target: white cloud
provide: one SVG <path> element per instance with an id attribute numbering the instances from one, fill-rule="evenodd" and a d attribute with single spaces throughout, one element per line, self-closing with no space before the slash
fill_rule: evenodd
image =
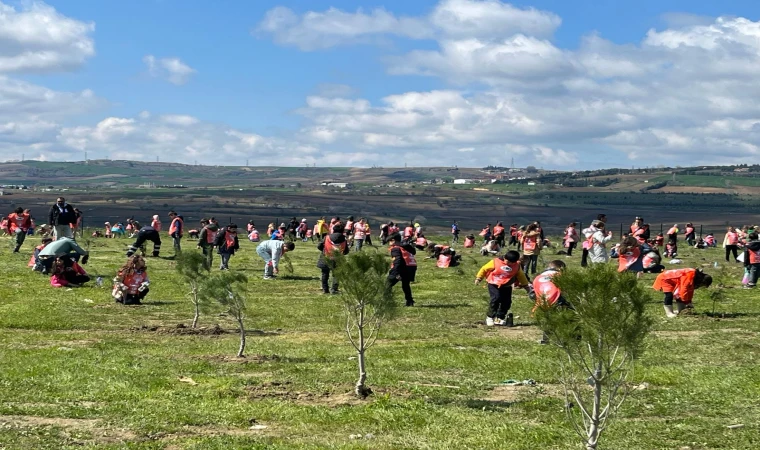
<path id="1" fill-rule="evenodd" d="M 161 121 L 168 124 L 180 126 L 189 126 L 197 124 L 199 121 L 198 119 L 192 116 L 186 115 L 164 115 L 160 117 Z M 142 117 L 146 119 L 149 117 Z"/>
<path id="2" fill-rule="evenodd" d="M 425 21 L 413 18 L 397 17 L 383 9 L 378 8 L 366 13 L 360 8 L 354 13 L 346 12 L 333 8 L 323 12 L 311 11 L 299 16 L 289 8 L 280 6 L 269 10 L 254 32 L 264 34 L 271 34 L 276 42 L 283 45 L 294 46 L 306 51 L 322 49 L 348 43 L 355 44 L 376 42 L 372 40 L 383 35 L 401 36 L 418 39 L 432 37 L 432 29 Z"/>
<path id="3" fill-rule="evenodd" d="M 523 33 L 534 36 L 549 37 L 561 23 L 561 19 L 556 14 L 531 8 L 522 9 L 498 0 L 443 0 L 436 7 L 430 17 L 430 21 L 447 36 L 464 38 L 481 37 L 491 38 L 512 36 L 516 34 Z"/>
<path id="4" fill-rule="evenodd" d="M 19 10 L 0 1 L 0 72 L 48 72 L 73 69 L 81 65 L 95 54 L 94 43 L 90 36 L 96 26 L 92 23 L 86 23 L 60 15 L 54 8 L 40 2 L 22 2 L 23 7 Z"/>
<path id="5" fill-rule="evenodd" d="M 196 73 L 196 70 L 184 63 L 178 58 L 157 58 L 152 55 L 146 55 L 143 59 L 150 75 L 154 77 L 165 79 L 171 83 L 177 85 L 182 85 L 186 83 L 192 75 Z"/>

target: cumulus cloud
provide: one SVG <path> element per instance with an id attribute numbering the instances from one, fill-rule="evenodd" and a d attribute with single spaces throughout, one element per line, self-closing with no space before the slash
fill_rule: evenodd
<path id="1" fill-rule="evenodd" d="M 186 83 L 192 75 L 196 73 L 196 70 L 184 63 L 178 58 L 157 58 L 152 55 L 146 55 L 143 60 L 151 76 L 164 79 L 175 85 L 182 85 Z"/>
<path id="2" fill-rule="evenodd" d="M 278 44 L 294 46 L 306 51 L 323 49 L 343 44 L 372 43 L 377 36 L 390 35 L 420 39 L 432 36 L 432 29 L 425 21 L 413 18 L 400 17 L 380 8 L 365 13 L 361 8 L 354 12 L 345 12 L 335 8 L 331 8 L 323 12 L 310 11 L 300 16 L 289 8 L 280 6 L 269 10 L 253 32 L 271 35 Z"/>
<path id="3" fill-rule="evenodd" d="M 94 23 L 87 23 L 63 16 L 53 8 L 41 2 L 22 2 L 22 9 L 17 9 L 0 1 L 0 72 L 49 72 L 75 69 L 95 54 L 94 43 L 90 35 L 95 29 Z"/>

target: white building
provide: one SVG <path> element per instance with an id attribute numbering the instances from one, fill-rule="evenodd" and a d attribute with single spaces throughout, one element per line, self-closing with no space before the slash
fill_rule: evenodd
<path id="1" fill-rule="evenodd" d="M 469 179 L 454 179 L 453 183 L 456 184 L 470 184 L 474 182 L 473 180 Z"/>

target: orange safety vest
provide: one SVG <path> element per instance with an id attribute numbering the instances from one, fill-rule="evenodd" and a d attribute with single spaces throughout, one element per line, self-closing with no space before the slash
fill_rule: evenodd
<path id="1" fill-rule="evenodd" d="M 474 239 L 466 238 L 464 244 L 464 248 L 472 248 L 474 245 Z"/>
<path id="2" fill-rule="evenodd" d="M 503 234 L 505 230 L 505 228 L 501 226 L 494 226 L 493 231 L 494 236 L 497 236 Z"/>
<path id="3" fill-rule="evenodd" d="M 138 293 L 138 289 L 143 282 L 147 280 L 147 274 L 143 271 L 138 272 L 134 272 L 132 275 L 124 277 L 122 283 L 127 286 L 127 290 L 128 294 L 134 295 Z"/>
<path id="4" fill-rule="evenodd" d="M 225 243 L 228 250 L 232 250 L 234 248 L 235 242 L 236 233 L 233 233 L 229 231 L 225 231 Z"/>
<path id="5" fill-rule="evenodd" d="M 333 242 L 328 235 L 325 239 L 324 248 L 323 252 L 325 256 L 326 256 L 330 259 L 334 259 L 334 253 L 339 250 L 341 254 L 345 251 L 347 245 L 346 241 L 336 245 Z"/>
<path id="6" fill-rule="evenodd" d="M 644 269 L 650 269 L 659 263 L 660 259 L 659 255 L 655 252 L 649 252 L 643 257 L 642 262 Z"/>
<path id="7" fill-rule="evenodd" d="M 674 227 L 671 227 L 666 234 L 668 235 L 677 234 L 678 232 L 678 228 Z"/>
<path id="8" fill-rule="evenodd" d="M 529 251 L 535 250 L 537 246 L 537 240 L 538 236 L 532 236 L 530 237 L 526 237 L 523 244 L 524 250 Z"/>
<path id="9" fill-rule="evenodd" d="M 692 227 L 686 227 L 685 232 L 687 235 L 692 233 L 696 230 Z"/>
<path id="10" fill-rule="evenodd" d="M 204 227 L 206 228 L 206 242 L 209 244 L 213 244 L 218 233 L 218 229 L 217 231 L 211 231 L 208 227 Z"/>
<path id="11" fill-rule="evenodd" d="M 410 226 L 406 227 L 405 226 L 403 237 L 405 238 L 409 238 L 413 236 L 414 232 L 414 228 Z"/>
<path id="12" fill-rule="evenodd" d="M 658 275 L 653 285 L 653 289 L 662 291 L 666 293 L 671 292 L 685 303 L 691 303 L 694 292 L 694 280 L 696 273 L 696 269 L 689 268 L 666 271 Z"/>
<path id="13" fill-rule="evenodd" d="M 498 258 L 493 259 L 495 269 L 488 275 L 487 280 L 488 283 L 500 287 L 509 283 L 513 278 L 517 276 L 520 270 L 519 262 L 510 263 Z"/>
<path id="14" fill-rule="evenodd" d="M 747 249 L 748 254 L 749 258 L 749 264 L 756 264 L 760 263 L 760 250 L 754 251 L 750 249 Z"/>
<path id="15" fill-rule="evenodd" d="M 728 232 L 727 235 L 727 239 L 728 245 L 737 245 L 738 241 L 738 233 L 734 232 Z"/>
<path id="16" fill-rule="evenodd" d="M 555 304 L 561 295 L 561 292 L 553 282 L 552 278 L 559 272 L 555 270 L 546 270 L 533 280 L 533 286 L 536 296 L 536 304 L 537 306 L 542 303 L 551 305 Z"/>
<path id="17" fill-rule="evenodd" d="M 491 230 L 487 227 L 483 228 L 479 234 L 479 235 L 483 237 L 487 235 L 490 231 Z"/>
<path id="18" fill-rule="evenodd" d="M 169 233 L 171 235 L 178 231 L 178 224 L 180 225 L 183 230 L 185 228 L 181 225 L 183 225 L 183 221 L 179 217 L 175 217 L 170 224 Z M 181 238 L 182 234 L 180 231 L 180 236 Z"/>
<path id="19" fill-rule="evenodd" d="M 353 231 L 354 223 L 353 221 L 347 221 L 347 222 L 344 228 L 345 228 L 345 233 L 348 234 L 352 232 Z"/>
<path id="20" fill-rule="evenodd" d="M 641 253 L 640 249 L 637 247 L 629 251 L 619 255 L 618 260 L 619 263 L 618 272 L 623 272 L 626 270 L 637 261 Z"/>
<path id="21" fill-rule="evenodd" d="M 450 266 L 451 260 L 451 255 L 445 255 L 441 254 L 438 259 L 437 262 L 437 267 L 442 268 L 447 268 Z"/>
<path id="22" fill-rule="evenodd" d="M 416 239 L 415 244 L 418 246 L 423 247 L 427 245 L 427 240 L 423 237 L 421 237 Z"/>
<path id="23" fill-rule="evenodd" d="M 403 247 L 397 245 L 392 247 L 388 250 L 392 251 L 393 248 L 397 248 L 401 251 L 402 257 L 407 267 L 416 267 L 417 265 L 415 255 L 413 255 L 409 252 L 404 249 Z"/>

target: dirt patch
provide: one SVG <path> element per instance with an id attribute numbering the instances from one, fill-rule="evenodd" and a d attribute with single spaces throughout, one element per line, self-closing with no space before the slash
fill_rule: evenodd
<path id="1" fill-rule="evenodd" d="M 134 441 L 138 439 L 138 435 L 129 430 L 123 429 L 110 428 L 103 426 L 100 420 L 92 419 L 54 418 L 50 417 L 30 416 L 12 416 L 4 415 L 0 417 L 0 427 L 5 428 L 17 428 L 21 429 L 36 428 L 60 428 L 66 437 L 79 444 L 98 443 L 122 443 L 126 441 Z M 93 437 L 90 439 L 84 439 L 74 434 L 85 432 Z"/>
<path id="2" fill-rule="evenodd" d="M 237 331 L 231 331 L 222 329 L 218 324 L 211 327 L 204 327 L 192 328 L 188 327 L 183 324 L 178 324 L 174 326 L 149 326 L 145 325 L 130 328 L 129 331 L 136 332 L 151 332 L 159 334 L 186 335 L 219 335 L 237 333 Z"/>
<path id="3" fill-rule="evenodd" d="M 289 359 L 272 353 L 271 355 L 249 355 L 242 357 L 223 355 L 202 356 L 201 358 L 209 361 L 221 363 L 232 363 L 245 364 L 252 363 L 275 362 L 283 361 Z"/>
<path id="4" fill-rule="evenodd" d="M 362 405 L 372 401 L 371 398 L 363 400 L 354 395 L 352 392 L 344 392 L 336 393 L 328 391 L 316 393 L 296 390 L 289 381 L 280 382 L 276 381 L 270 381 L 260 385 L 247 387 L 248 396 L 248 400 L 274 399 L 285 400 L 299 404 L 306 405 L 320 405 L 332 407 Z"/>

